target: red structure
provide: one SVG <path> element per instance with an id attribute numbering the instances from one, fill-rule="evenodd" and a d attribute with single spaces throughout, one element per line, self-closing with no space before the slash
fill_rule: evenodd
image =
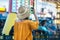
<path id="1" fill-rule="evenodd" d="M 12 11 L 12 0 L 9 0 L 9 13 L 13 12 Z"/>
<path id="2" fill-rule="evenodd" d="M 15 1 L 13 0 L 9 0 L 9 13 L 13 12 L 12 11 L 12 1 Z M 16 5 L 15 3 L 16 7 L 16 11 L 17 9 L 17 0 L 16 1 Z"/>

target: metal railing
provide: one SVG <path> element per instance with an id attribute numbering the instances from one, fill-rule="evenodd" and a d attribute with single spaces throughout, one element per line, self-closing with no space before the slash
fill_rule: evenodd
<path id="1" fill-rule="evenodd" d="M 0 40 L 13 40 L 13 36 L 9 35 L 0 35 Z"/>
<path id="2" fill-rule="evenodd" d="M 41 34 L 37 34 L 33 35 L 33 40 L 60 40 L 60 31 L 57 31 L 55 35 L 51 35 Z"/>

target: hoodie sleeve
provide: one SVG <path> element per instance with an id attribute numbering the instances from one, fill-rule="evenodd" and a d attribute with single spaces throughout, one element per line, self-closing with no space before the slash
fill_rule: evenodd
<path id="1" fill-rule="evenodd" d="M 29 24 L 31 29 L 35 30 L 38 29 L 39 22 L 35 21 L 37 22 L 30 21 Z"/>

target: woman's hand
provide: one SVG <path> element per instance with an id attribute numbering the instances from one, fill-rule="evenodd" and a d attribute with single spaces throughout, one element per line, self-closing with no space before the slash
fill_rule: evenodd
<path id="1" fill-rule="evenodd" d="M 34 12 L 34 14 L 36 21 L 40 22 L 39 21 L 37 15 L 36 17 L 35 9 L 33 10 Z"/>

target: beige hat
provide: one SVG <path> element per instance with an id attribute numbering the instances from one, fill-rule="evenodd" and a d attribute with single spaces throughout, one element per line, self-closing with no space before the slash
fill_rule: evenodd
<path id="1" fill-rule="evenodd" d="M 29 17 L 30 16 L 29 9 L 27 7 L 23 6 L 22 6 L 20 7 L 19 7 L 18 11 L 17 16 L 19 19 L 23 19 Z"/>

